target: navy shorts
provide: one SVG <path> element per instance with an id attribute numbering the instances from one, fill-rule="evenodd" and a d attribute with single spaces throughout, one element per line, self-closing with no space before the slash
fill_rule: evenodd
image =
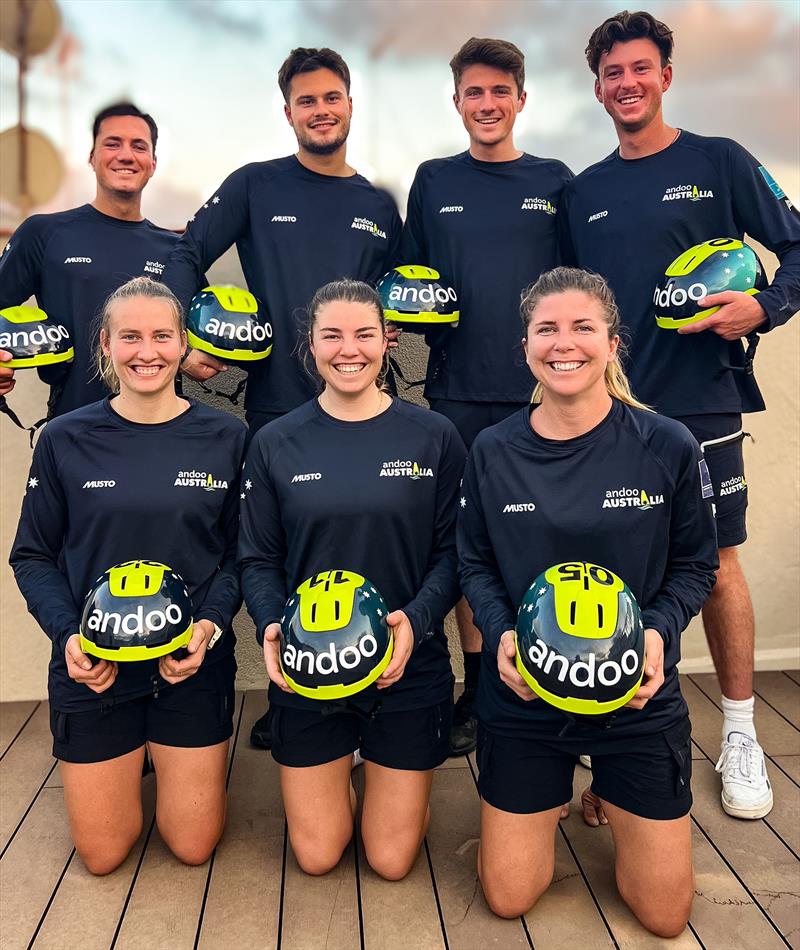
<path id="1" fill-rule="evenodd" d="M 649 819 L 668 820 L 684 817 L 691 810 L 691 726 L 688 717 L 663 732 L 609 742 L 609 753 L 598 753 L 596 746 L 592 750 L 592 790 L 602 799 L 632 814 Z M 574 769 L 579 756 L 554 737 L 507 737 L 491 732 L 479 723 L 477 754 L 480 796 L 489 804 L 503 811 L 518 814 L 532 814 L 560 806 L 572 799 Z"/>
<path id="2" fill-rule="evenodd" d="M 86 764 L 105 761 L 127 754 L 150 741 L 172 747 L 196 748 L 214 745 L 231 738 L 234 703 L 235 660 L 232 655 L 207 667 L 203 666 L 183 683 L 163 686 L 156 695 L 152 694 L 108 705 L 102 705 L 103 694 L 98 694 L 97 708 L 79 712 L 61 712 L 51 708 L 50 717 L 54 757 L 66 762 Z"/>
<path id="3" fill-rule="evenodd" d="M 512 402 L 477 402 L 441 399 L 434 398 L 429 401 L 430 408 L 434 411 L 446 416 L 456 427 L 467 449 L 469 449 L 479 433 L 484 429 L 501 422 L 528 403 Z"/>
<path id="4" fill-rule="evenodd" d="M 708 468 L 713 488 L 718 544 L 720 548 L 738 546 L 746 541 L 746 511 L 748 503 L 748 491 L 744 472 L 743 443 L 748 434 L 742 431 L 742 415 L 732 413 L 682 417 L 678 420 L 686 426 L 700 445 Z"/>
<path id="5" fill-rule="evenodd" d="M 379 703 L 371 709 L 364 709 L 346 701 L 338 703 L 320 703 L 321 710 L 272 705 L 269 711 L 272 741 L 272 756 L 279 764 L 292 767 L 311 767 L 334 761 L 359 749 L 364 759 L 387 768 L 415 771 L 434 769 L 448 758 L 453 701 L 449 698 L 441 703 L 420 709 L 383 712 Z"/>

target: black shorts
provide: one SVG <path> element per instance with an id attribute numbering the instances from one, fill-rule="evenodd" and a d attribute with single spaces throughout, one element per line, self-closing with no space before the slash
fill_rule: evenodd
<path id="1" fill-rule="evenodd" d="M 456 427 L 467 449 L 469 449 L 477 436 L 481 431 L 504 420 L 528 403 L 510 402 L 480 402 L 451 400 L 434 398 L 428 401 L 431 409 L 447 417 Z"/>
<path id="2" fill-rule="evenodd" d="M 691 810 L 691 728 L 688 717 L 664 732 L 609 742 L 609 753 L 598 753 L 596 747 L 592 749 L 592 789 L 601 798 L 626 811 L 644 818 L 660 820 L 678 819 Z M 504 811 L 517 814 L 531 814 L 557 807 L 571 800 L 573 793 L 573 773 L 578 757 L 573 751 L 566 751 L 557 738 L 509 737 L 492 733 L 479 723 L 477 754 L 480 796 L 490 805 Z"/>
<path id="3" fill-rule="evenodd" d="M 196 748 L 214 745 L 229 739 L 232 734 L 236 664 L 233 655 L 207 667 L 203 666 L 183 683 L 160 688 L 157 696 L 151 694 L 103 707 L 99 696 L 97 708 L 82 712 L 61 712 L 51 709 L 50 718 L 54 757 L 66 762 L 86 764 L 105 761 L 127 754 L 150 741 L 169 746 L 184 748 Z"/>
<path id="4" fill-rule="evenodd" d="M 748 433 L 742 432 L 742 415 L 732 413 L 682 417 L 678 420 L 686 426 L 700 445 L 704 455 L 713 487 L 718 543 L 719 548 L 738 546 L 746 541 L 746 511 L 748 503 L 748 492 L 744 471 L 743 442 Z"/>
<path id="5" fill-rule="evenodd" d="M 382 712 L 379 705 L 370 712 L 345 701 L 341 703 L 320 703 L 320 711 L 271 704 L 269 712 L 271 727 L 273 757 L 279 764 L 292 767 L 311 767 L 334 761 L 359 749 L 364 759 L 384 767 L 403 770 L 423 771 L 435 768 L 448 758 L 453 703 L 449 699 L 436 705 L 419 709 Z"/>

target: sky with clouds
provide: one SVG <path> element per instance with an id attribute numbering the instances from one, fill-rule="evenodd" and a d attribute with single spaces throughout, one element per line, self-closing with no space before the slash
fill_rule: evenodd
<path id="1" fill-rule="evenodd" d="M 229 172 L 247 162 L 277 157 L 295 151 L 294 137 L 284 118 L 275 76 L 282 61 L 293 46 L 331 46 L 343 54 L 352 71 L 354 113 L 348 160 L 371 179 L 392 189 L 402 206 L 418 163 L 464 149 L 466 136 L 453 106 L 449 59 L 464 40 L 475 34 L 513 40 L 526 54 L 528 102 L 517 123 L 516 144 L 533 154 L 561 158 L 576 172 L 609 153 L 616 143 L 610 120 L 594 99 L 583 50 L 593 28 L 623 5 L 619 0 L 244 0 L 59 0 L 65 33 L 49 51 L 31 62 L 27 124 L 46 133 L 63 152 L 69 171 L 60 193 L 44 210 L 56 210 L 92 199 L 95 181 L 87 165 L 92 114 L 109 102 L 128 97 L 155 116 L 160 128 L 158 172 L 145 193 L 144 213 L 159 224 L 178 228 Z M 793 199 L 800 198 L 800 4 L 793 0 L 661 0 L 646 7 L 675 31 L 674 83 L 665 100 L 666 121 L 702 134 L 726 135 L 738 140 L 766 164 Z M 0 127 L 16 123 L 16 61 L 0 51 Z M 6 207 L 0 224 L 11 228 L 15 222 Z"/>

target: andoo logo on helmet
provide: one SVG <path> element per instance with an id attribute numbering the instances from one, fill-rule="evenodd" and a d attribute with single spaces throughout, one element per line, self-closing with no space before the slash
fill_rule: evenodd
<path id="1" fill-rule="evenodd" d="M 595 715 L 608 713 L 625 704 L 640 687 L 644 666 L 644 632 L 638 605 L 624 582 L 609 569 L 587 562 L 568 562 L 552 566 L 538 576 L 527 592 L 519 610 L 516 630 L 518 670 L 531 688 L 550 704 L 570 713 Z"/>
<path id="2" fill-rule="evenodd" d="M 264 316 L 257 300 L 249 291 L 230 286 L 210 286 L 201 291 L 192 300 L 187 317 L 187 334 L 189 342 L 195 348 L 229 361 L 243 361 L 250 362 L 266 358 L 271 352 L 273 331 L 270 322 Z"/>
<path id="3" fill-rule="evenodd" d="M 401 265 L 386 274 L 379 282 L 376 288 L 381 298 L 386 318 L 396 323 L 434 324 L 447 324 L 457 326 L 460 315 L 457 293 L 436 269 L 421 265 Z"/>
<path id="4" fill-rule="evenodd" d="M 345 570 L 322 571 L 302 582 L 287 603 L 281 622 L 281 639 L 280 660 L 284 676 L 292 689 L 304 696 L 321 699 L 341 698 L 361 691 L 377 679 L 389 663 L 394 640 L 386 622 L 388 610 L 381 596 L 371 583 L 359 574 Z"/>
<path id="5" fill-rule="evenodd" d="M 742 292 L 753 295 L 765 286 L 762 267 L 754 251 L 740 240 L 732 238 L 716 238 L 690 248 L 677 257 L 665 271 L 666 282 L 655 287 L 653 297 L 656 322 L 662 328 L 677 329 L 690 323 L 702 320 L 716 312 L 720 306 L 703 308 L 699 301 L 707 296 L 729 290 Z"/>
<path id="6" fill-rule="evenodd" d="M 159 562 L 142 560 L 126 562 L 112 567 L 99 578 L 86 598 L 80 623 L 80 643 L 82 651 L 102 658 L 123 661 L 133 661 L 158 657 L 174 651 L 189 642 L 192 633 L 191 602 L 184 580 L 167 566 Z"/>
<path id="7" fill-rule="evenodd" d="M 67 328 L 58 322 L 49 319 L 44 311 L 36 307 L 22 305 L 0 309 L 0 348 L 10 352 L 12 359 L 3 364 L 11 368 L 20 368 L 39 367 L 72 360 L 74 356 L 74 351 Z"/>

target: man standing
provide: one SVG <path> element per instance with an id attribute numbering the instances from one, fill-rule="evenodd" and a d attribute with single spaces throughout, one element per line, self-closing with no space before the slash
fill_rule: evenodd
<path id="1" fill-rule="evenodd" d="M 102 110 L 93 121 L 93 146 L 88 160 L 96 175 L 97 189 L 93 202 L 65 212 L 32 216 L 22 223 L 9 241 L 0 260 L 0 308 L 18 305 L 34 294 L 40 308 L 69 329 L 75 352 L 74 361 L 40 369 L 39 376 L 50 385 L 49 413 L 52 417 L 101 399 L 107 392 L 93 365 L 93 350 L 96 342 L 95 321 L 108 295 L 132 277 L 146 275 L 159 279 L 179 235 L 152 225 L 141 213 L 142 192 L 155 171 L 158 129 L 154 120 L 130 103 L 117 103 Z M 3 367 L 0 371 L 0 396 L 13 389 L 13 372 Z"/>
<path id="2" fill-rule="evenodd" d="M 284 158 L 247 165 L 232 173 L 193 218 L 171 258 L 164 277 L 185 307 L 201 286 L 204 271 L 235 242 L 249 290 L 264 303 L 274 330 L 273 352 L 268 360 L 249 369 L 244 407 L 251 433 L 315 396 L 315 386 L 301 364 L 298 313 L 307 306 L 319 286 L 342 276 L 375 283 L 395 259 L 402 226 L 393 201 L 346 163 L 346 146 L 352 113 L 349 69 L 340 55 L 331 49 L 293 49 L 279 71 L 278 82 L 285 100 L 285 114 L 297 137 L 298 153 Z M 264 748 L 272 746 L 267 713 L 252 726 L 251 743 Z M 189 358 L 202 357 L 207 379 L 223 365 L 196 351 Z"/>
<path id="3" fill-rule="evenodd" d="M 715 587 L 703 610 L 704 627 L 723 695 L 722 751 L 717 767 L 722 775 L 722 803 L 726 812 L 740 818 L 759 818 L 769 813 L 774 799 L 753 724 L 754 613 L 737 553 L 737 546 L 744 542 L 747 495 L 742 452 L 742 413 L 765 409 L 741 340 L 749 334 L 766 332 L 787 321 L 800 306 L 800 217 L 767 170 L 740 145 L 728 139 L 702 137 L 664 123 L 661 98 L 672 82 L 672 32 L 648 13 L 626 11 L 606 20 L 592 35 L 585 53 L 595 77 L 595 95 L 611 117 L 619 139 L 619 149 L 578 176 L 566 189 L 561 226 L 578 265 L 604 274 L 616 294 L 624 323 L 631 334 L 630 380 L 639 399 L 687 425 L 703 449 L 715 494 L 720 564 Z M 777 254 L 782 264 L 771 286 L 757 296 L 731 291 L 707 296 L 700 304 L 720 308 L 712 315 L 675 332 L 656 327 L 652 293 L 671 261 L 693 245 L 718 237 L 742 238 L 745 231 Z"/>
<path id="4" fill-rule="evenodd" d="M 428 265 L 441 270 L 458 291 L 461 315 L 459 326 L 427 332 L 430 351 L 425 392 L 431 408 L 451 418 L 468 448 L 481 430 L 500 421 L 530 401 L 533 385 L 521 345 L 520 294 L 543 272 L 559 264 L 555 221 L 561 193 L 571 173 L 563 163 L 526 154 L 514 146 L 513 126 L 525 103 L 523 53 L 513 44 L 504 40 L 471 38 L 450 62 L 455 86 L 454 103 L 469 137 L 469 151 L 420 165 L 411 189 L 402 245 L 403 263 Z M 476 747 L 476 723 L 473 707 L 479 677 L 482 640 L 465 599 L 455 607 L 465 666 L 465 689 L 456 706 L 451 741 L 451 755 L 465 755 Z"/>
<path id="5" fill-rule="evenodd" d="M 346 145 L 352 113 L 349 69 L 340 55 L 331 49 L 294 49 L 279 70 L 278 82 L 285 100 L 285 114 L 297 137 L 298 153 L 276 160 L 250 164 L 233 172 L 191 220 L 165 271 L 165 279 L 185 307 L 202 285 L 202 273 L 235 242 L 249 290 L 264 303 L 275 332 L 270 359 L 249 369 L 245 402 L 246 416 L 252 435 L 257 429 L 314 396 L 315 386 L 302 367 L 298 352 L 298 311 L 307 305 L 317 288 L 334 279 L 345 276 L 373 283 L 383 275 L 396 254 L 401 224 L 392 201 L 346 163 Z M 205 357 L 208 378 L 223 365 L 211 357 Z"/>

